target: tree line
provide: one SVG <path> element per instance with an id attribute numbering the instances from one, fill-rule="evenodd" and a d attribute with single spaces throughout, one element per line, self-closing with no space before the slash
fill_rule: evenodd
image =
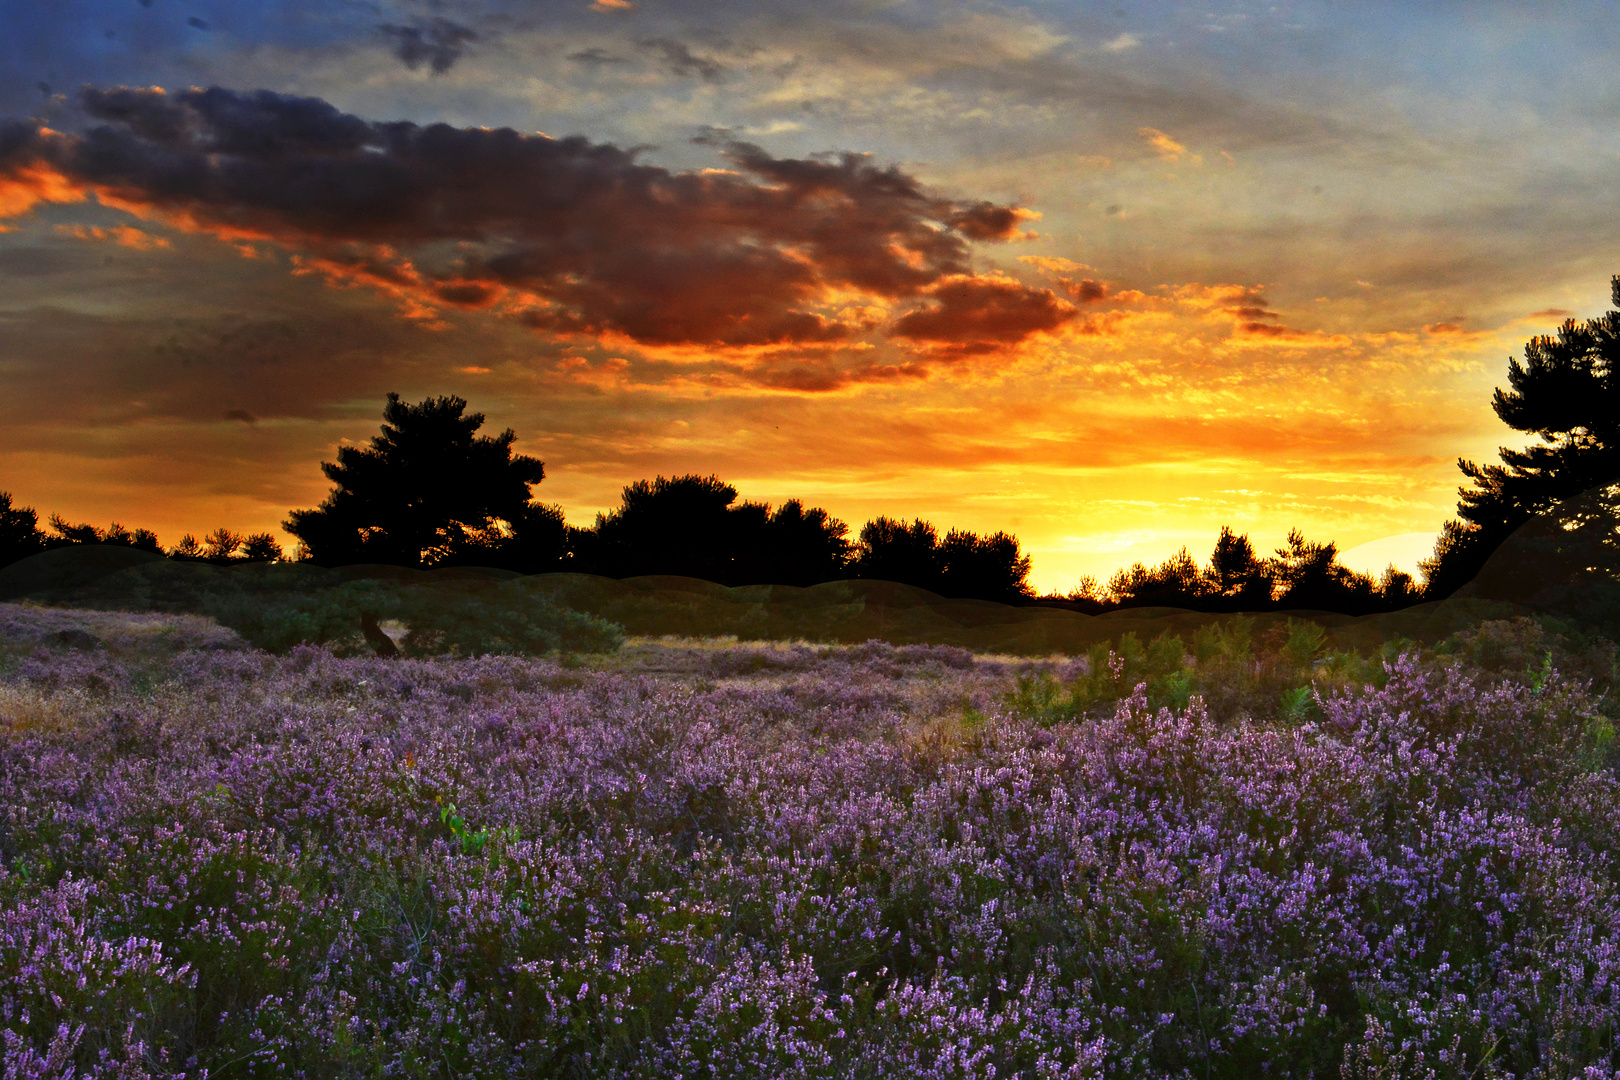
<path id="1" fill-rule="evenodd" d="M 318 507 L 292 511 L 283 526 L 300 542 L 294 558 L 323 566 L 375 563 L 421 568 L 483 565 L 527 574 L 566 571 L 610 576 L 685 575 L 728 585 L 765 583 L 803 586 L 850 577 L 892 579 L 948 595 L 1014 603 L 1032 599 L 1028 559 L 1014 536 L 951 529 L 942 536 L 932 523 L 877 517 L 851 539 L 848 526 L 824 510 L 792 499 L 778 506 L 738 499 L 737 489 L 714 476 L 687 475 L 638 481 L 623 488 L 620 505 L 585 528 L 567 525 L 560 507 L 535 501 L 530 492 L 546 475 L 540 460 L 512 452 L 515 434 L 479 435 L 485 418 L 459 397 L 436 397 L 411 405 L 389 394 L 381 433 L 366 447 L 339 447 L 338 460 L 321 466 L 335 487 Z M 189 535 L 165 551 L 151 531 L 72 524 L 53 514 L 48 532 L 39 528 L 36 510 L 13 506 L 10 494 L 0 491 L 0 564 L 41 551 L 76 544 L 111 544 L 220 565 L 284 557 L 270 533 L 244 537 L 221 527 L 201 541 Z"/>
<path id="2" fill-rule="evenodd" d="M 1445 522 L 1432 556 L 1419 564 L 1422 584 L 1392 566 L 1377 580 L 1341 565 L 1336 544 L 1310 542 L 1296 529 L 1272 556 L 1259 557 L 1248 538 L 1223 527 L 1208 563 L 1201 567 L 1184 548 L 1155 568 L 1138 563 L 1113 575 L 1104 587 L 1090 577 L 1062 597 L 1036 597 L 1028 581 L 1030 561 L 1014 535 L 939 528 L 921 519 L 874 518 L 851 540 L 848 526 L 821 508 L 738 500 L 737 489 L 715 477 L 692 474 L 638 481 L 623 488 L 620 505 L 584 528 L 568 525 L 560 507 L 533 500 L 532 488 L 546 476 L 542 461 L 513 452 L 514 431 L 479 436 L 485 417 L 454 395 L 408 404 L 389 393 L 381 432 L 366 448 L 345 446 L 321 470 L 335 485 L 319 507 L 292 511 L 283 527 L 300 542 L 294 558 L 323 566 L 377 563 L 414 567 L 487 566 L 527 573 L 570 571 L 620 577 L 655 574 L 686 575 L 729 585 L 765 583 L 803 586 L 846 578 L 890 579 L 949 596 L 1006 602 L 1059 601 L 1093 612 L 1129 606 L 1162 605 L 1210 611 L 1312 609 L 1368 614 L 1444 598 L 1475 576 L 1495 549 L 1517 529 L 1564 498 L 1620 481 L 1620 309 L 1580 324 L 1568 319 L 1554 336 L 1535 337 L 1509 365 L 1509 389 L 1495 389 L 1492 408 L 1510 428 L 1540 437 L 1542 443 L 1519 451 L 1501 447 L 1502 465 L 1457 464 L 1472 484 L 1459 489 L 1458 518 Z M 151 530 L 74 524 L 52 514 L 48 532 L 38 526 L 37 512 L 0 490 L 0 566 L 51 548 L 80 544 L 121 544 L 177 559 L 222 564 L 281 559 L 285 553 L 270 533 L 244 536 L 221 527 L 200 541 L 189 535 L 166 551 Z M 1620 308 L 1619 275 L 1611 281 L 1614 304 Z"/>
<path id="3" fill-rule="evenodd" d="M 117 522 L 101 528 L 87 523 L 70 523 L 57 513 L 50 516 L 47 531 L 39 527 L 37 511 L 30 507 L 15 506 L 11 492 L 0 491 L 0 568 L 43 551 L 66 547 L 100 544 L 133 548 L 179 560 L 228 565 L 241 562 L 281 560 L 285 555 L 273 534 L 267 532 L 245 536 L 224 528 L 217 529 L 202 540 L 188 533 L 173 547 L 164 548 L 153 531 L 144 528 L 131 530 Z"/>
<path id="4" fill-rule="evenodd" d="M 1284 610 L 1324 610 L 1356 615 L 1397 610 L 1426 600 L 1426 592 L 1410 575 L 1390 565 L 1379 580 L 1339 564 L 1336 544 L 1308 542 L 1298 529 L 1290 531 L 1286 546 L 1261 559 L 1246 535 L 1237 535 L 1224 526 L 1207 565 L 1201 568 L 1185 547 L 1153 569 L 1140 562 L 1116 572 L 1102 590 L 1093 578 L 1086 578 L 1065 598 L 1094 613 L 1119 607 L 1166 606 L 1213 612 Z"/>
<path id="5" fill-rule="evenodd" d="M 691 474 L 632 483 L 623 489 L 620 505 L 585 528 L 568 526 L 559 507 L 525 499 L 486 517 L 434 518 L 445 510 L 428 497 L 393 505 L 399 520 L 366 515 L 365 484 L 345 475 L 338 495 L 312 510 L 293 511 L 286 526 L 301 542 L 293 558 L 325 567 L 371 563 L 415 567 L 491 567 L 524 573 L 579 572 L 620 578 L 644 575 L 683 575 L 730 585 L 769 583 L 803 586 L 855 577 L 898 581 L 952 596 L 1016 603 L 1032 599 L 1029 557 L 1020 551 L 1018 539 L 1002 531 L 988 536 L 953 528 L 942 537 L 931 522 L 875 517 L 851 541 L 848 526 L 825 511 L 792 499 L 779 506 L 739 500 L 736 488 L 714 477 Z M 32 507 L 13 507 L 11 494 L 0 491 L 0 566 L 45 550 L 82 544 L 124 545 L 177 559 L 225 565 L 285 558 L 271 533 L 243 537 L 222 527 L 201 541 L 190 535 L 166 550 L 151 531 L 69 524 L 53 514 L 48 532 L 40 529 Z M 394 415 L 409 429 L 415 412 L 464 409 L 460 398 L 443 398 L 399 408 Z"/>

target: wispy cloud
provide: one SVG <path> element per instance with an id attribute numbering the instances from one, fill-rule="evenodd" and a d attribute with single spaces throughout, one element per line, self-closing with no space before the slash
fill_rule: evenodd
<path id="1" fill-rule="evenodd" d="M 473 29 L 442 17 L 436 17 L 423 22 L 407 25 L 382 24 L 380 30 L 394 41 L 394 54 L 412 71 L 426 63 L 434 74 L 441 75 L 449 71 L 464 54 L 469 44 L 480 37 Z"/>
<path id="2" fill-rule="evenodd" d="M 1174 162 L 1186 159 L 1196 163 L 1201 160 L 1198 156 L 1189 154 L 1186 147 L 1161 130 L 1145 126 L 1138 129 L 1138 133 L 1162 160 Z"/>

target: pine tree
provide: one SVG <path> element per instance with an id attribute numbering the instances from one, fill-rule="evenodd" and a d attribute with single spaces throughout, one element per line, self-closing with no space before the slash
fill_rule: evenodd
<path id="1" fill-rule="evenodd" d="M 45 538 L 38 527 L 37 512 L 31 507 L 14 506 L 11 492 L 0 491 L 0 566 L 4 566 L 37 553 L 44 548 Z"/>
<path id="2" fill-rule="evenodd" d="M 415 405 L 403 404 L 397 393 L 389 393 L 381 435 L 372 438 L 370 448 L 339 447 L 337 463 L 322 463 L 322 471 L 337 485 L 317 509 L 292 511 L 283 528 L 300 540 L 307 558 L 321 566 L 368 562 L 417 567 L 448 561 L 498 521 L 516 524 L 531 515 L 530 487 L 545 478 L 542 461 L 513 453 L 514 432 L 509 428 L 496 437 L 474 435 L 486 419 L 482 413 L 464 414 L 468 402 L 456 396 L 431 398 Z"/>
<path id="3" fill-rule="evenodd" d="M 1567 319 L 1555 337 L 1539 336 L 1526 343 L 1523 362 L 1509 358 L 1509 390 L 1495 389 L 1492 410 L 1513 429 L 1541 437 L 1542 443 L 1519 450 L 1499 448 L 1503 465 L 1481 465 L 1459 458 L 1458 466 L 1474 483 L 1459 490 L 1458 519 L 1445 523 L 1432 556 L 1421 563 L 1427 599 L 1447 597 L 1474 577 L 1497 547 L 1519 527 L 1560 500 L 1620 481 L 1620 377 L 1615 360 L 1620 357 L 1620 309 L 1582 323 Z M 1620 308 L 1620 275 L 1612 279 L 1613 304 Z"/>
<path id="4" fill-rule="evenodd" d="M 1207 592 L 1227 603 L 1211 605 L 1214 609 L 1223 610 L 1229 606 L 1235 610 L 1265 610 L 1272 602 L 1273 585 L 1270 566 L 1256 555 L 1247 535 L 1235 535 L 1229 526 L 1223 526 L 1213 551 L 1205 577 Z"/>

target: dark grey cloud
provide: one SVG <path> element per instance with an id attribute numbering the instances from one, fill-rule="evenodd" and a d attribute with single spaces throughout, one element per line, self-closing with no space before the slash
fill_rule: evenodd
<path id="1" fill-rule="evenodd" d="M 381 24 L 380 29 L 394 41 L 394 54 L 412 71 L 427 62 L 434 74 L 443 74 L 449 71 L 464 54 L 469 43 L 478 40 L 479 34 L 471 28 L 442 17 L 435 17 L 427 21 L 410 25 Z"/>
<path id="2" fill-rule="evenodd" d="M 921 300 L 946 278 L 972 277 L 969 243 L 1016 237 L 1021 211 L 984 200 L 959 201 L 927 191 L 911 174 L 855 153 L 781 159 L 750 143 L 709 139 L 734 167 L 728 171 L 677 172 L 640 162 L 634 149 L 517 131 L 365 121 L 318 99 L 215 88 L 170 94 L 150 89 L 86 89 L 79 104 L 95 124 L 79 134 L 56 133 L 32 121 L 0 123 L 0 180 L 26 191 L 44 176 L 197 232 L 272 241 L 306 260 L 305 267 L 344 284 L 367 284 L 434 307 L 483 308 L 499 303 L 536 328 L 565 333 L 619 333 L 646 344 L 808 344 L 840 341 L 874 328 L 818 309 L 829 293 L 852 291 L 890 300 Z M 1031 294 L 1028 305 L 1001 298 L 999 310 L 1040 314 L 1025 332 L 1049 328 L 1048 291 L 1015 286 Z M 999 323 L 999 341 L 1018 337 Z"/>
<path id="3" fill-rule="evenodd" d="M 624 64 L 629 61 L 625 58 L 617 56 L 600 47 L 592 47 L 568 54 L 567 59 L 590 67 L 598 67 Z"/>
<path id="4" fill-rule="evenodd" d="M 1018 341 L 1037 330 L 1053 330 L 1075 318 L 1075 308 L 1046 290 L 1032 290 L 1011 281 L 959 279 L 942 282 L 929 293 L 935 305 L 908 313 L 896 322 L 895 333 L 914 340 L 940 344 L 952 355 L 971 355 L 988 352 Z"/>
<path id="5" fill-rule="evenodd" d="M 641 42 L 642 47 L 656 52 L 661 58 L 667 70 L 678 76 L 698 78 L 711 83 L 723 82 L 726 68 L 717 61 L 695 55 L 686 43 L 666 38 L 655 38 Z"/>

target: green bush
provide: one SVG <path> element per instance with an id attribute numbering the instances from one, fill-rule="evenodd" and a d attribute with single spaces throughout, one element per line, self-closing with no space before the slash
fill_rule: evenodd
<path id="1" fill-rule="evenodd" d="M 1252 633 L 1255 620 L 1251 616 L 1235 615 L 1229 618 L 1200 627 L 1193 634 L 1193 652 L 1199 663 L 1206 663 L 1218 659 L 1237 661 L 1247 661 L 1253 656 L 1253 644 Z"/>
<path id="2" fill-rule="evenodd" d="M 1620 650 L 1615 643 L 1574 623 L 1544 615 L 1482 622 L 1451 635 L 1436 646 L 1434 652 L 1496 677 L 1535 685 L 1554 669 L 1567 678 L 1592 681 L 1592 692 L 1613 697 L 1613 689 L 1620 680 Z"/>
<path id="3" fill-rule="evenodd" d="M 454 654 L 463 656 L 565 652 L 604 652 L 617 650 L 623 642 L 623 629 L 599 617 L 572 611 L 526 586 L 521 580 L 493 583 L 464 583 L 454 588 L 403 589 L 395 617 L 409 626 L 403 649 L 407 655 Z"/>
<path id="4" fill-rule="evenodd" d="M 358 581 L 305 594 L 263 595 L 241 592 L 221 593 L 201 599 L 200 608 L 223 625 L 234 630 L 254 646 L 279 655 L 300 644 L 327 645 L 340 655 L 354 655 L 371 651 L 362 633 L 362 612 L 381 620 L 394 618 L 398 608 L 397 596 L 385 582 Z"/>
<path id="5" fill-rule="evenodd" d="M 1065 683 L 1049 673 L 1022 676 L 1005 703 L 1013 711 L 1049 726 L 1111 711 L 1140 684 L 1145 684 L 1149 707 L 1184 709 L 1195 694 L 1203 697 L 1212 717 L 1227 721 L 1245 715 L 1258 720 L 1302 723 L 1318 716 L 1315 694 L 1368 684 L 1382 686 L 1387 676 L 1382 665 L 1413 645 L 1405 639 L 1386 643 L 1375 656 L 1365 658 L 1351 648 L 1326 652 L 1327 631 L 1315 622 L 1289 618 L 1272 626 L 1257 643 L 1252 616 L 1235 615 L 1195 629 L 1190 646 L 1178 635 L 1165 631 L 1144 645 L 1135 632 L 1126 632 L 1115 642 L 1101 642 L 1088 652 L 1082 673 Z"/>
<path id="6" fill-rule="evenodd" d="M 298 644 L 327 645 L 340 655 L 389 650 L 378 638 L 380 622 L 396 621 L 409 628 L 400 651 L 409 656 L 448 654 L 463 656 L 614 651 L 623 643 L 623 629 L 598 617 L 569 610 L 518 582 L 458 582 L 439 585 L 413 585 L 387 581 L 359 580 L 302 594 L 225 594 L 203 601 L 204 610 L 257 647 L 279 654 Z"/>

